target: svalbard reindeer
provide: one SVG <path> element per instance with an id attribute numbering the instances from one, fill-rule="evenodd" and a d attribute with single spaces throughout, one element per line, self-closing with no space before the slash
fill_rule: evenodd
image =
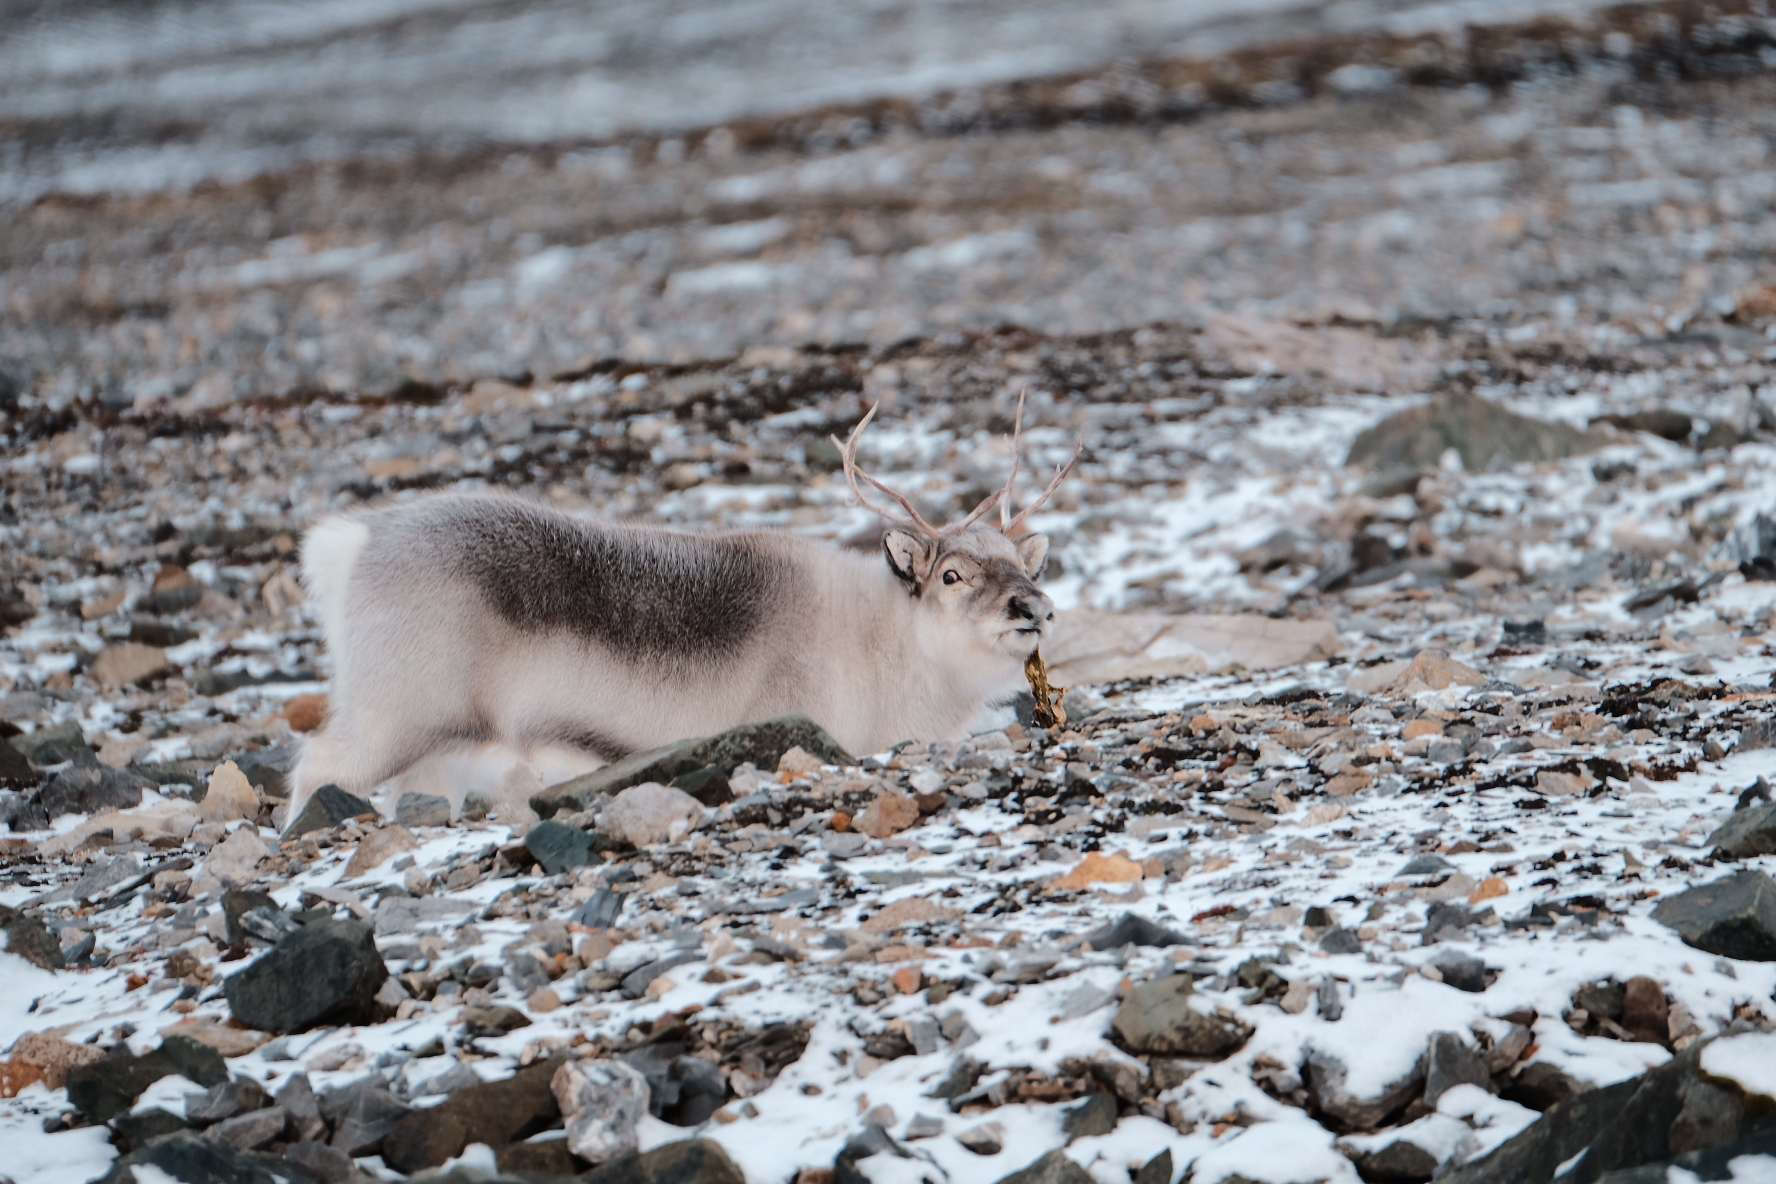
<path id="1" fill-rule="evenodd" d="M 317 602 L 334 665 L 329 719 L 302 747 L 289 817 L 324 783 L 362 794 L 426 760 L 493 746 L 543 767 L 552 752 L 562 773 L 582 770 L 642 749 L 796 712 L 815 719 L 851 752 L 869 753 L 906 739 L 954 739 L 986 704 L 1009 697 L 1021 686 L 1023 663 L 1052 627 L 1053 605 L 1034 583 L 1045 566 L 1049 541 L 1040 533 L 1017 534 L 1027 516 L 1050 497 L 1079 458 L 1078 448 L 1037 500 L 1014 516 L 1008 502 L 1017 474 L 957 524 L 935 528 L 904 497 L 859 468 L 855 454 L 873 407 L 843 445 L 844 472 L 858 501 L 893 524 L 883 537 L 883 562 L 799 535 L 770 532 L 695 535 L 582 520 L 508 496 L 442 494 L 321 522 L 308 533 L 302 548 L 303 579 Z M 891 497 L 902 515 L 870 503 L 860 481 Z M 1000 506 L 998 526 L 981 521 Z"/>

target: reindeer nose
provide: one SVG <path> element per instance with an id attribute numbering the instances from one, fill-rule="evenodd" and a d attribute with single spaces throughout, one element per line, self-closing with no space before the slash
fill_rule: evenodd
<path id="1" fill-rule="evenodd" d="M 1035 613 L 1025 600 L 1013 596 L 1008 603 L 1008 614 L 1014 618 L 1031 620 L 1035 619 Z"/>

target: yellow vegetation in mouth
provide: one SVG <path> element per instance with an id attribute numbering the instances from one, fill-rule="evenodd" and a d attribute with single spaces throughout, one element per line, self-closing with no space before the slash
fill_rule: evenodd
<path id="1" fill-rule="evenodd" d="M 1068 718 L 1060 702 L 1068 687 L 1051 687 L 1046 666 L 1038 646 L 1026 660 L 1024 669 L 1035 701 L 1035 706 L 1032 715 L 1034 723 L 1045 730 L 1065 726 Z"/>

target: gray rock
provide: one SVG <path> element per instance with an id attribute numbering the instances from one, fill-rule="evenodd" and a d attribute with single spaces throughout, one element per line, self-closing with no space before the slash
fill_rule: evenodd
<path id="1" fill-rule="evenodd" d="M 975 1126 L 958 1134 L 957 1139 L 962 1146 L 977 1155 L 986 1156 L 998 1155 L 1003 1149 L 1004 1139 L 1004 1129 L 1000 1124 L 990 1122 Z"/>
<path id="2" fill-rule="evenodd" d="M 1346 1130 L 1362 1131 L 1373 1130 L 1401 1110 L 1418 1094 L 1424 1079 L 1423 1057 L 1402 1079 L 1387 1084 L 1374 1096 L 1356 1096 L 1347 1090 L 1348 1069 L 1338 1058 L 1315 1049 L 1309 1054 L 1304 1072 L 1305 1083 L 1314 1106 Z"/>
<path id="3" fill-rule="evenodd" d="M 198 1125 L 208 1125 L 265 1107 L 269 1100 L 263 1088 L 256 1082 L 247 1078 L 233 1078 L 217 1084 L 200 1094 L 188 1094 L 185 1099 L 185 1116 L 189 1122 Z"/>
<path id="4" fill-rule="evenodd" d="M 287 1146 L 283 1159 L 321 1184 L 342 1184 L 354 1174 L 356 1167 L 352 1159 L 343 1152 L 317 1141 L 305 1140 Z"/>
<path id="5" fill-rule="evenodd" d="M 1727 821 L 1707 837 L 1704 846 L 1722 850 L 1730 858 L 1741 859 L 1776 853 L 1776 802 L 1737 810 Z"/>
<path id="6" fill-rule="evenodd" d="M 318 1100 L 307 1074 L 299 1072 L 290 1076 L 276 1095 L 276 1104 L 288 1115 L 291 1137 L 301 1140 L 325 1140 L 326 1125 L 321 1115 Z"/>
<path id="7" fill-rule="evenodd" d="M 1330 930 L 1319 941 L 1319 948 L 1324 952 L 1332 954 L 1357 954 L 1362 952 L 1362 943 L 1356 931 L 1341 927 Z"/>
<path id="8" fill-rule="evenodd" d="M 1342 1018 L 1343 1010 L 1343 1003 L 1338 991 L 1337 980 L 1330 976 L 1325 976 L 1320 982 L 1317 993 L 1318 1010 L 1320 1018 L 1328 1022 L 1336 1022 Z"/>
<path id="9" fill-rule="evenodd" d="M 1116 1098 L 1112 1094 L 1099 1092 L 1091 1095 L 1080 1103 L 1066 1111 L 1063 1117 L 1063 1131 L 1070 1140 L 1109 1134 L 1114 1130 L 1119 1120 L 1119 1109 Z"/>
<path id="10" fill-rule="evenodd" d="M 217 1123 L 206 1132 L 206 1136 L 241 1151 L 255 1150 L 283 1136 L 287 1128 L 288 1116 L 280 1109 L 274 1106 L 252 1111 Z"/>
<path id="11" fill-rule="evenodd" d="M 1432 876 L 1443 872 L 1456 870 L 1456 865 L 1439 855 L 1433 854 L 1423 854 L 1413 858 L 1396 873 L 1397 876 L 1406 877 Z"/>
<path id="12" fill-rule="evenodd" d="M 649 1151 L 611 1161 L 579 1177 L 579 1184 L 746 1184 L 744 1176 L 728 1157 L 720 1145 L 710 1140 L 692 1139 L 662 1145 Z"/>
<path id="13" fill-rule="evenodd" d="M 614 925 L 620 914 L 624 903 L 624 897 L 608 888 L 598 888 L 573 917 L 576 923 L 591 928 L 608 928 Z"/>
<path id="14" fill-rule="evenodd" d="M 472 903 L 447 896 L 408 897 L 390 896 L 379 902 L 374 915 L 375 934 L 383 936 L 412 933 L 422 926 L 444 923 L 459 923 L 476 909 Z"/>
<path id="15" fill-rule="evenodd" d="M 536 825 L 525 838 L 525 847 L 547 875 L 557 875 L 563 872 L 599 862 L 598 857 L 592 853 L 592 837 L 582 831 L 548 819 Z"/>
<path id="16" fill-rule="evenodd" d="M 451 818 L 451 808 L 448 799 L 441 796 L 407 791 L 398 798 L 395 809 L 395 821 L 401 825 L 411 827 L 448 825 Z"/>
<path id="17" fill-rule="evenodd" d="M 928 1013 L 922 1013 L 906 1017 L 903 1022 L 907 1038 L 912 1045 L 915 1055 L 927 1055 L 938 1050 L 941 1046 L 941 1030 L 938 1021 Z"/>
<path id="18" fill-rule="evenodd" d="M 710 737 L 694 738 L 635 754 L 582 777 L 548 788 L 531 799 L 532 808 L 545 819 L 559 812 L 587 810 L 597 799 L 645 782 L 671 783 L 677 778 L 711 768 L 721 771 L 719 776 L 698 779 L 705 792 L 697 799 L 707 807 L 721 804 L 729 799 L 725 777 L 741 764 L 749 762 L 762 769 L 774 769 L 784 753 L 797 746 L 827 764 L 853 765 L 857 762 L 821 728 L 806 716 L 788 716 L 743 726 Z"/>
<path id="19" fill-rule="evenodd" d="M 225 924 L 225 934 L 229 945 L 240 945 L 246 942 L 248 934 L 241 924 L 242 916 L 250 910 L 260 908 L 279 909 L 275 899 L 266 893 L 254 890 L 228 889 L 222 893 L 221 902 Z"/>
<path id="20" fill-rule="evenodd" d="M 65 969 L 66 961 L 59 943 L 40 920 L 8 906 L 0 905 L 0 948 L 47 970 Z"/>
<path id="21" fill-rule="evenodd" d="M 1686 944 L 1709 953 L 1742 960 L 1776 961 L 1776 882 L 1762 872 L 1745 870 L 1665 899 L 1652 912 L 1653 919 L 1675 930 Z"/>
<path id="22" fill-rule="evenodd" d="M 461 1153 L 469 1143 L 482 1143 L 495 1148 L 527 1138 L 555 1124 L 562 1115 L 550 1084 L 563 1060 L 539 1060 L 501 1081 L 479 1083 L 455 1091 L 442 1104 L 411 1110 L 383 1141 L 381 1153 L 388 1166 L 409 1174 L 440 1165 Z"/>
<path id="23" fill-rule="evenodd" d="M 96 1184 L 155 1184 L 174 1179 L 182 1184 L 318 1184 L 316 1179 L 288 1160 L 240 1150 L 220 1142 L 187 1132 L 174 1134 L 165 1140 L 140 1148 L 118 1160 Z M 137 1168 L 152 1169 L 138 1174 Z"/>
<path id="24" fill-rule="evenodd" d="M 331 1091 L 319 1100 L 320 1111 L 334 1132 L 328 1142 L 332 1147 L 351 1157 L 376 1154 L 385 1140 L 409 1114 L 409 1108 L 386 1089 L 380 1077 L 368 1077 L 336 1091 Z"/>
<path id="25" fill-rule="evenodd" d="M 530 1018 L 517 1009 L 507 1006 L 466 1006 L 461 1013 L 461 1021 L 466 1034 L 471 1037 L 498 1037 L 531 1024 Z"/>
<path id="26" fill-rule="evenodd" d="M 1116 1033 L 1133 1052 L 1167 1054 L 1218 1060 L 1242 1047 L 1252 1032 L 1236 1020 L 1207 1015 L 1189 1006 L 1188 1000 L 1194 989 L 1189 975 L 1174 975 L 1148 981 L 1130 990 L 1112 1023 Z"/>
<path id="27" fill-rule="evenodd" d="M 1426 1106 L 1434 1107 L 1445 1091 L 1459 1084 L 1473 1084 L 1491 1090 L 1491 1075 L 1481 1054 L 1453 1032 L 1435 1032 L 1431 1037 L 1425 1057 L 1424 1100 Z"/>
<path id="28" fill-rule="evenodd" d="M 631 971 L 621 979 L 620 989 L 627 998 L 640 998 L 651 983 L 661 975 L 681 965 L 702 960 L 703 954 L 697 951 L 688 951 L 663 957 Z"/>
<path id="29" fill-rule="evenodd" d="M 1734 563 L 1748 580 L 1776 580 L 1776 519 L 1760 513 L 1749 523 L 1733 531 L 1716 551 L 1713 558 Z"/>
<path id="30" fill-rule="evenodd" d="M 1172 1184 L 1174 1166 L 1170 1148 L 1163 1150 L 1134 1172 L 1132 1184 Z"/>
<path id="31" fill-rule="evenodd" d="M 1026 1167 L 1001 1178 L 996 1184 L 1093 1184 L 1093 1178 L 1082 1167 L 1066 1156 L 1062 1149 L 1049 1152 Z"/>
<path id="32" fill-rule="evenodd" d="M 285 838 L 297 838 L 312 831 L 329 829 L 355 817 L 365 814 L 375 815 L 375 808 L 369 801 L 346 792 L 336 785 L 322 785 L 309 799 L 300 815 L 286 828 Z"/>
<path id="33" fill-rule="evenodd" d="M 1464 902 L 1440 902 L 1432 903 L 1428 911 L 1421 939 L 1421 945 L 1430 945 L 1449 940 L 1459 940 L 1464 931 L 1473 924 L 1473 914 Z"/>
<path id="34" fill-rule="evenodd" d="M 57 725 L 40 728 L 32 732 L 11 737 L 6 743 L 34 765 L 43 766 L 59 764 L 82 755 L 92 755 L 78 721 L 71 719 Z"/>
<path id="35" fill-rule="evenodd" d="M 942 1118 L 920 1114 L 916 1114 L 910 1119 L 903 1137 L 909 1141 L 934 1137 L 943 1133 L 946 1124 Z"/>
<path id="36" fill-rule="evenodd" d="M 40 783 L 43 777 L 31 764 L 28 759 L 7 740 L 0 737 L 0 788 L 20 790 L 30 788 Z"/>
<path id="37" fill-rule="evenodd" d="M 218 1051 L 184 1036 L 165 1037 L 160 1047 L 141 1055 L 111 1055 L 102 1060 L 70 1069 L 67 1076 L 67 1095 L 72 1106 L 97 1121 L 104 1122 L 128 1111 L 143 1091 L 158 1080 L 176 1074 L 207 1088 L 225 1082 L 229 1074 Z"/>
<path id="38" fill-rule="evenodd" d="M 1545 1112 L 1559 1104 L 1595 1088 L 1591 1083 L 1574 1078 L 1551 1062 L 1535 1061 L 1517 1070 L 1501 1090 L 1501 1097 L 1539 1112 Z"/>
<path id="39" fill-rule="evenodd" d="M 1625 1184 L 1676 1178 L 1669 1168 L 1710 1161 L 1724 1167 L 1733 1156 L 1761 1147 L 1776 1152 L 1776 1115 L 1759 1099 L 1750 1104 L 1730 1083 L 1703 1079 L 1698 1065 L 1707 1041 L 1701 1041 L 1638 1077 L 1581 1093 L 1551 1106 L 1539 1120 L 1482 1158 L 1464 1164 L 1440 1178 L 1448 1184 L 1548 1184 L 1563 1165 L 1562 1184 Z M 1702 1177 L 1722 1180 L 1732 1173 L 1720 1171 Z"/>
<path id="40" fill-rule="evenodd" d="M 1375 1151 L 1365 1151 L 1355 1155 L 1353 1161 L 1362 1180 L 1398 1184 L 1431 1180 L 1440 1163 L 1437 1156 L 1407 1138 L 1400 1138 Z"/>
<path id="41" fill-rule="evenodd" d="M 324 1024 L 370 1023 L 376 1018 L 375 994 L 389 975 L 368 927 L 352 921 L 315 919 L 301 927 L 243 970 L 227 978 L 223 987 L 234 1018 L 248 1027 L 267 1032 L 300 1032 Z"/>
<path id="42" fill-rule="evenodd" d="M 121 1114 L 112 1119 L 109 1124 L 120 1151 L 126 1153 L 189 1128 L 184 1120 L 159 1107 L 145 1110 Z"/>
<path id="43" fill-rule="evenodd" d="M 826 853 L 836 859 L 850 858 L 862 853 L 869 843 L 868 836 L 855 832 L 828 832 L 821 837 L 821 846 Z"/>
<path id="44" fill-rule="evenodd" d="M 1172 947 L 1189 943 L 1181 934 L 1126 911 L 1116 923 L 1093 932 L 1085 937 L 1094 950 L 1110 950 L 1126 945 L 1153 947 Z"/>
<path id="45" fill-rule="evenodd" d="M 54 775 L 40 789 L 18 820 L 31 829 L 38 829 L 60 816 L 71 813 L 90 814 L 106 809 L 127 809 L 140 805 L 144 790 L 156 788 L 155 783 L 128 770 L 114 769 L 95 762 L 77 764 Z M 43 819 L 41 826 L 35 823 L 35 819 Z"/>
<path id="46" fill-rule="evenodd" d="M 580 1157 L 596 1164 L 637 1150 L 640 1123 L 648 1114 L 649 1087 L 646 1078 L 630 1065 L 614 1059 L 600 1058 L 567 1062 L 556 1072 L 550 1085 L 564 1117 L 569 1149 Z"/>
<path id="47" fill-rule="evenodd" d="M 1611 442 L 1605 433 L 1582 431 L 1565 424 L 1541 421 L 1519 415 L 1483 397 L 1459 392 L 1395 414 L 1359 434 L 1353 442 L 1346 463 L 1379 471 L 1435 469 L 1445 449 L 1456 448 L 1468 472 L 1482 472 L 1497 458 L 1511 463 L 1556 460 L 1592 452 Z"/>
<path id="48" fill-rule="evenodd" d="M 1487 988 L 1487 969 L 1483 961 L 1473 956 L 1455 950 L 1438 955 L 1431 963 L 1441 976 L 1444 984 L 1468 993 L 1483 993 Z"/>

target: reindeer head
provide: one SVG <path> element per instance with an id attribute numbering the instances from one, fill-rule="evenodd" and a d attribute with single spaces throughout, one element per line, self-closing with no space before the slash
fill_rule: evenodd
<path id="1" fill-rule="evenodd" d="M 1024 519 L 1048 499 L 1077 462 L 1080 449 L 1058 470 L 1041 496 L 1013 517 L 1009 501 L 1017 475 L 1023 402 L 1021 395 L 1014 435 L 1014 462 L 1006 486 L 985 498 L 964 520 L 941 529 L 927 522 L 907 498 L 863 471 L 855 461 L 861 434 L 878 410 L 874 405 L 841 447 L 846 477 L 859 502 L 896 525 L 882 539 L 888 567 L 914 598 L 964 627 L 989 649 L 1021 662 L 1034 651 L 1053 626 L 1053 602 L 1034 585 L 1046 565 L 1049 541 L 1045 535 L 1022 530 Z M 860 478 L 893 499 L 904 512 L 904 517 L 874 505 L 861 493 Z M 1001 511 L 997 528 L 979 522 L 996 505 Z"/>

